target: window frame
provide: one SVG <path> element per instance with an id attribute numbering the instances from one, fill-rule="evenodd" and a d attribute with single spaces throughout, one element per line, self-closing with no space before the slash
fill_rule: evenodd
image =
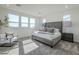
<path id="1" fill-rule="evenodd" d="M 36 20 L 35 18 L 30 18 L 29 17 L 29 27 L 31 28 L 35 28 Z M 30 19 L 34 19 L 34 23 L 33 23 L 30 22 L 32 20 Z M 31 27 L 32 23 L 35 26 Z"/>
<path id="2" fill-rule="evenodd" d="M 17 22 L 13 21 L 9 21 L 10 16 L 9 15 L 11 15 L 18 16 L 18 21 L 19 19 L 19 16 L 17 15 L 9 13 L 8 15 L 8 26 L 11 27 L 18 28 L 19 26 L 19 22 L 20 21 Z M 18 26 L 10 26 L 9 24 L 11 23 L 17 23 L 18 25 Z"/>
<path id="3" fill-rule="evenodd" d="M 22 16 L 10 13 L 9 12 L 8 16 L 8 27 L 17 28 L 19 27 L 24 28 L 35 28 L 36 26 L 36 18 L 32 17 L 30 17 Z M 17 20 L 18 18 L 18 21 L 10 21 L 9 19 L 11 19 L 9 15 L 11 15 L 18 16 Z M 26 22 L 22 22 L 22 17 L 24 17 L 28 19 L 27 24 Z M 9 25 L 11 23 L 17 23 L 19 25 L 17 26 L 13 26 Z M 31 22 L 31 19 L 35 19 L 33 21 L 35 22 Z M 26 26 L 22 26 L 22 24 L 26 24 Z M 16 17 L 15 18 L 16 20 Z M 32 27 L 32 25 L 33 25 L 33 26 Z"/>
<path id="4" fill-rule="evenodd" d="M 20 25 L 22 28 L 28 28 L 29 26 L 29 18 L 24 16 L 21 16 L 20 21 Z M 24 17 L 28 19 L 28 22 L 27 23 L 25 22 L 21 22 L 22 21 L 22 17 Z M 22 24 L 26 24 L 28 25 L 23 27 Z"/>

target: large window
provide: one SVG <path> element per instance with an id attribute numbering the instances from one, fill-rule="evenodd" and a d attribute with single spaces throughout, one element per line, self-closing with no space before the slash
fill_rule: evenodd
<path id="1" fill-rule="evenodd" d="M 19 27 L 19 16 L 11 14 L 8 14 L 9 21 L 8 19 L 9 25 L 11 27 Z"/>
<path id="2" fill-rule="evenodd" d="M 66 15 L 64 16 L 63 17 L 63 27 L 71 27 L 72 25 L 71 19 L 71 15 Z"/>
<path id="3" fill-rule="evenodd" d="M 34 28 L 35 26 L 35 18 L 30 18 L 30 24 L 29 22 L 30 28 Z"/>
<path id="4" fill-rule="evenodd" d="M 8 14 L 8 19 L 9 17 L 8 21 L 9 23 L 9 27 L 25 27 L 34 28 L 35 26 L 35 18 L 30 18 L 22 16 L 12 15 L 14 14 Z"/>
<path id="5" fill-rule="evenodd" d="M 28 22 L 28 17 L 21 17 L 21 27 L 28 27 L 28 24 L 29 20 Z"/>

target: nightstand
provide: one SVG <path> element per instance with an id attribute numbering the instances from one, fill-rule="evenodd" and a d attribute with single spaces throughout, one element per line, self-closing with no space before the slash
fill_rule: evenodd
<path id="1" fill-rule="evenodd" d="M 74 42 L 73 37 L 73 33 L 62 33 L 62 40 L 69 41 L 70 42 Z"/>

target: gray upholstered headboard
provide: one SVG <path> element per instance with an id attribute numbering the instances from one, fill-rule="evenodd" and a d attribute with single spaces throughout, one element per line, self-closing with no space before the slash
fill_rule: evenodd
<path id="1" fill-rule="evenodd" d="M 44 24 L 44 27 L 53 28 L 58 28 L 62 34 L 62 21 L 57 21 L 59 22 L 48 22 Z"/>

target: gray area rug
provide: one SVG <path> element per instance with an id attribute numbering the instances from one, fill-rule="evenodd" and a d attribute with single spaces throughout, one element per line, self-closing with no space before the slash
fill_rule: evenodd
<path id="1" fill-rule="evenodd" d="M 52 48 L 51 47 L 41 43 L 34 40 L 32 41 L 34 42 L 40 47 L 28 53 L 28 55 L 78 55 L 79 53 L 79 45 L 75 43 L 68 42 L 64 41 L 61 40 L 57 45 Z"/>
<path id="2" fill-rule="evenodd" d="M 78 55 L 79 53 L 79 44 L 77 43 L 73 43 L 65 41 L 63 41 L 61 40 L 57 45 L 52 48 L 49 46 L 39 42 L 35 40 L 30 39 L 32 38 L 25 38 L 27 37 L 18 39 L 18 43 L 15 45 L 11 47 L 0 47 L 0 54 L 3 55 Z"/>

